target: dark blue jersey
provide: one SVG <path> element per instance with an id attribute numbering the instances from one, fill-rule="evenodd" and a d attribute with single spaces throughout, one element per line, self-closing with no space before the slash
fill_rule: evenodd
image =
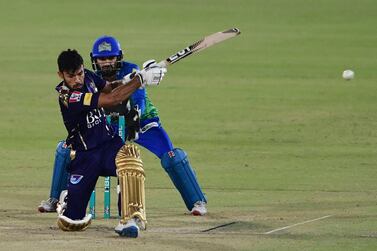
<path id="1" fill-rule="evenodd" d="M 67 145 L 70 145 L 74 150 L 81 151 L 96 148 L 114 137 L 114 132 L 107 124 L 103 109 L 98 107 L 98 99 L 101 91 L 105 86 L 106 82 L 97 75 L 86 69 L 84 71 L 84 84 L 82 88 L 75 90 L 71 90 L 62 82 L 55 88 L 59 93 L 59 101 L 61 112 L 65 126 L 68 132 L 68 136 L 66 140 Z"/>

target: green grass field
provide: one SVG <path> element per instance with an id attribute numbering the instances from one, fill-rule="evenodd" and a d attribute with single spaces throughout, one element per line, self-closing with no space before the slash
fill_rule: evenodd
<path id="1" fill-rule="evenodd" d="M 303 250 L 377 250 L 377 34 L 377 2 L 372 0 L 270 0 L 147 1 L 91 1 L 3 0 L 0 4 L 0 84 L 0 115 L 0 250 Z M 77 48 L 90 68 L 89 52 L 95 39 L 104 34 L 113 35 L 120 40 L 127 60 L 140 64 L 150 58 L 163 59 L 205 35 L 237 26 L 243 32 L 240 36 L 188 58 L 173 66 L 160 86 L 149 90 L 150 97 L 159 110 L 163 124 L 176 146 L 186 150 L 209 201 L 209 215 L 201 218 L 188 216 L 182 201 L 156 158 L 143 148 L 142 153 L 146 171 L 148 229 L 137 239 L 121 239 L 112 231 L 117 223 L 116 218 L 110 220 L 96 219 L 87 231 L 75 233 L 62 232 L 56 227 L 56 214 L 39 214 L 35 207 L 48 196 L 55 148 L 58 141 L 66 137 L 54 88 L 58 82 L 56 60 L 58 53 L 68 48 Z M 353 69 L 357 76 L 351 81 L 342 80 L 341 73 L 347 68 Z M 103 181 L 99 180 L 97 205 L 101 207 Z M 235 224 L 203 232 L 207 229 L 231 222 Z M 113 188 L 113 215 L 115 215 L 115 192 Z"/>

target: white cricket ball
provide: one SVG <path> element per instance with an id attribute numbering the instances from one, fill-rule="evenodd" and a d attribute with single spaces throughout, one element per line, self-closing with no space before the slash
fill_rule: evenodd
<path id="1" fill-rule="evenodd" d="M 353 73 L 355 72 L 349 69 L 346 70 L 342 72 L 344 73 L 342 75 L 343 79 L 348 80 L 349 80 L 353 79 L 355 74 Z"/>

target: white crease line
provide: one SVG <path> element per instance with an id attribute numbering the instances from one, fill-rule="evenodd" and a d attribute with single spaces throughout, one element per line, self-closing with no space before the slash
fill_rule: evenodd
<path id="1" fill-rule="evenodd" d="M 276 229 L 263 233 L 265 234 L 269 234 L 282 230 L 291 228 L 296 226 L 301 225 L 312 222 L 320 220 L 334 216 L 332 215 L 328 215 L 326 216 L 325 216 L 318 218 L 301 222 L 291 225 Z"/>

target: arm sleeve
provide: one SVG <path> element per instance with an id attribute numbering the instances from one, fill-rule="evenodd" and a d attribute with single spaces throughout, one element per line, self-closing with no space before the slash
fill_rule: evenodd
<path id="1" fill-rule="evenodd" d="M 140 110 L 141 110 L 141 114 L 143 114 L 145 110 L 145 101 L 146 93 L 145 89 L 137 89 L 132 95 L 131 97 L 132 105 L 135 106 L 137 105 Z"/>
<path id="2" fill-rule="evenodd" d="M 131 96 L 131 102 L 132 106 L 138 106 L 138 110 L 139 108 L 141 110 L 141 114 L 143 114 L 145 110 L 145 101 L 146 93 L 145 89 L 137 89 Z M 132 68 L 131 72 L 133 72 L 140 69 L 136 64 L 130 64 L 130 68 Z"/>

